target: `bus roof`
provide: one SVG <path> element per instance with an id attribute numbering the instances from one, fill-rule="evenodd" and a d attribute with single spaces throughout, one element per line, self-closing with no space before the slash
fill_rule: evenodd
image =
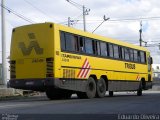
<path id="1" fill-rule="evenodd" d="M 136 49 L 149 52 L 149 50 L 147 48 L 136 45 L 135 45 L 125 42 L 118 40 L 103 36 L 95 34 L 85 31 L 80 30 L 70 27 L 62 25 L 55 23 L 49 22 L 45 22 L 47 23 L 37 23 L 40 24 L 54 24 L 54 26 L 58 28 L 60 30 L 75 34 L 91 38 L 103 41 L 108 42 L 119 45 L 132 48 L 135 49 Z M 20 26 L 15 29 L 26 26 L 31 26 L 29 25 L 23 25 L 25 26 Z M 31 25 L 33 25 L 32 23 Z"/>
<path id="2" fill-rule="evenodd" d="M 68 32 L 75 34 L 81 35 L 87 37 L 95 39 L 104 41 L 119 45 L 132 48 L 135 49 L 136 49 L 144 51 L 148 51 L 149 53 L 148 49 L 140 46 L 131 44 L 129 43 L 114 39 L 107 37 L 102 36 L 95 34 L 85 31 L 80 30 L 70 27 L 69 27 L 62 25 L 53 23 L 51 24 L 55 24 L 60 30 Z"/>

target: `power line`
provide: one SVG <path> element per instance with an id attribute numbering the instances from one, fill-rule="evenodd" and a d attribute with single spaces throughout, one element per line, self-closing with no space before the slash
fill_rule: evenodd
<path id="1" fill-rule="evenodd" d="M 10 25 L 10 27 L 11 25 L 14 29 L 15 25 L 13 25 L 10 21 L 6 19 L 6 20 Z M 1 17 L 1 12 L 0 15 Z"/>
<path id="2" fill-rule="evenodd" d="M 78 23 L 80 21 L 78 19 L 82 16 L 83 16 L 82 12 L 81 14 L 77 16 L 74 18 L 73 18 L 72 22 L 73 20 L 73 24 L 71 25 L 74 25 Z"/>
<path id="3" fill-rule="evenodd" d="M 78 6 L 72 3 L 71 3 L 73 6 L 80 10 L 82 10 L 81 7 Z"/>
<path id="4" fill-rule="evenodd" d="M 24 20 L 30 23 L 37 23 L 35 22 L 30 19 L 29 19 L 22 15 L 16 12 L 8 7 L 4 5 L 0 4 L 0 6 L 6 10 L 10 13 L 11 13 Z"/>
<path id="5" fill-rule="evenodd" d="M 137 21 L 144 20 L 151 20 L 160 19 L 160 17 L 143 17 L 139 18 L 132 18 L 118 19 L 112 19 L 108 21 L 136 21 L 139 20 Z"/>
<path id="6" fill-rule="evenodd" d="M 134 18 L 130 18 L 116 19 L 112 19 L 112 18 L 109 20 L 107 21 L 116 22 L 127 22 L 134 21 L 147 20 L 160 20 L 160 19 L 159 15 L 158 17 L 148 17 Z M 97 21 L 102 21 L 104 20 L 86 20 L 89 21 L 96 22 L 94 21 L 99 22 Z M 81 21 L 83 20 L 78 20 Z"/>
<path id="7" fill-rule="evenodd" d="M 83 5 L 77 3 L 71 0 L 65 0 L 77 8 L 81 10 L 82 10 Z"/>
<path id="8" fill-rule="evenodd" d="M 115 19 L 111 18 L 107 21 L 114 22 L 130 22 L 144 20 L 160 20 L 160 17 L 144 17 L 140 18 L 129 18 L 117 19 L 119 18 Z M 98 20 L 86 20 L 89 22 L 101 22 L 104 20 L 100 20 L 96 19 Z M 84 21 L 80 19 L 79 19 L 78 21 Z M 81 22 L 80 24 L 82 24 Z M 66 20 L 66 22 L 67 22 L 67 21 Z"/>
<path id="9" fill-rule="evenodd" d="M 26 0 L 24 0 L 24 1 L 35 9 L 42 13 L 46 15 L 46 13 L 45 13 L 40 9 L 33 5 L 33 4 Z"/>
<path id="10" fill-rule="evenodd" d="M 82 15 L 83 17 L 83 13 L 78 14 L 80 15 L 74 17 L 73 19 L 78 20 Z"/>
<path id="11" fill-rule="evenodd" d="M 84 14 L 82 13 L 78 14 L 80 15 L 75 14 L 78 16 L 73 15 L 76 17 L 70 17 L 73 19 L 71 20 L 77 23 L 73 23 L 76 24 L 78 23 L 76 22 L 79 22 L 80 17 Z M 67 24 L 69 22 L 67 21 L 63 21 L 61 22 L 57 23 L 59 24 Z"/>
<path id="12" fill-rule="evenodd" d="M 145 41 L 148 42 L 160 42 L 160 41 Z"/>
<path id="13" fill-rule="evenodd" d="M 38 11 L 44 15 L 52 19 L 53 19 L 53 17 L 50 16 L 45 13 L 44 10 L 41 9 L 37 7 L 30 2 L 26 0 L 22 0 L 31 6 Z M 56 18 L 54 18 L 54 19 L 55 19 Z M 56 21 L 57 21 L 57 20 L 56 19 Z"/>

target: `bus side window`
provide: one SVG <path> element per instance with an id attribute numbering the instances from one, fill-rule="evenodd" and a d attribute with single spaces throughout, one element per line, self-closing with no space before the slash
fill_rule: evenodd
<path id="1" fill-rule="evenodd" d="M 79 52 L 80 46 L 79 48 L 78 37 L 77 35 L 74 35 L 74 42 L 75 46 L 74 44 L 75 47 L 75 51 L 78 52 Z"/>
<path id="2" fill-rule="evenodd" d="M 125 60 L 124 49 L 123 47 L 119 46 L 119 57 L 120 59 Z"/>
<path id="3" fill-rule="evenodd" d="M 130 60 L 130 56 L 128 55 L 130 55 L 129 50 L 128 48 L 125 48 L 125 60 Z"/>
<path id="4" fill-rule="evenodd" d="M 113 57 L 114 53 L 113 52 L 113 44 L 109 44 L 109 56 L 112 57 Z"/>
<path id="5" fill-rule="evenodd" d="M 138 56 L 137 59 L 138 57 L 138 62 L 141 62 L 140 51 L 138 51 Z"/>
<path id="6" fill-rule="evenodd" d="M 84 38 L 83 37 L 79 37 L 79 51 L 81 52 L 85 52 L 84 45 Z"/>
<path id="7" fill-rule="evenodd" d="M 96 46 L 97 44 L 97 52 L 99 56 L 100 54 L 100 42 L 98 40 Z"/>
<path id="8" fill-rule="evenodd" d="M 93 42 L 93 50 L 95 55 L 100 55 L 100 42 L 95 40 Z"/>
<path id="9" fill-rule="evenodd" d="M 133 54 L 134 52 L 134 62 L 138 62 L 138 51 L 136 50 L 134 50 Z"/>
<path id="10" fill-rule="evenodd" d="M 145 60 L 146 56 L 145 58 L 145 52 L 141 51 L 140 52 L 141 63 L 145 63 L 146 59 Z"/>
<path id="11" fill-rule="evenodd" d="M 85 38 L 85 52 L 89 54 L 93 54 L 93 44 L 91 39 L 87 38 Z"/>
<path id="12" fill-rule="evenodd" d="M 95 56 L 97 54 L 97 50 L 96 41 L 94 40 L 92 40 L 93 53 Z"/>
<path id="13" fill-rule="evenodd" d="M 75 43 L 75 39 L 73 35 L 68 33 L 65 33 L 66 43 L 66 50 L 69 51 L 76 51 Z"/>
<path id="14" fill-rule="evenodd" d="M 114 58 L 119 58 L 119 52 L 118 45 L 113 45 L 114 53 Z"/>
<path id="15" fill-rule="evenodd" d="M 66 48 L 65 33 L 61 31 L 60 34 L 61 47 L 61 50 L 65 50 Z"/>
<path id="16" fill-rule="evenodd" d="M 105 42 L 100 42 L 100 51 L 101 49 L 100 53 L 101 51 L 101 56 L 108 56 L 107 45 Z"/>
<path id="17" fill-rule="evenodd" d="M 125 51 L 123 46 L 122 49 L 122 59 L 125 60 Z"/>
<path id="18" fill-rule="evenodd" d="M 130 61 L 134 61 L 134 54 L 133 49 L 130 49 Z"/>

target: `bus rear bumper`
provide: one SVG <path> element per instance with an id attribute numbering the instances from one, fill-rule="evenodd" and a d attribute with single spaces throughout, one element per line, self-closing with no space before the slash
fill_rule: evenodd
<path id="1" fill-rule="evenodd" d="M 10 87 L 18 89 L 28 90 L 41 91 L 45 91 L 48 87 L 52 87 L 57 88 L 70 90 L 77 91 L 85 92 L 86 91 L 86 87 L 87 81 L 85 80 L 75 80 L 67 79 L 51 78 L 45 78 L 43 79 L 12 79 L 9 81 Z"/>
<path id="2" fill-rule="evenodd" d="M 9 86 L 13 88 L 27 90 L 41 91 L 45 91 L 46 87 L 49 86 L 55 86 L 54 83 L 54 81 L 57 79 L 51 78 L 46 78 L 44 79 L 11 79 L 9 82 Z"/>

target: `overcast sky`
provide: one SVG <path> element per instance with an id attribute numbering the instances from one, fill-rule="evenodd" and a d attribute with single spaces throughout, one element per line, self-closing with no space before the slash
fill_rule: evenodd
<path id="1" fill-rule="evenodd" d="M 148 45 L 154 47 L 148 47 L 154 59 L 154 63 L 160 64 L 160 51 L 158 45 L 160 42 L 160 4 L 160 0 L 71 0 L 81 5 L 85 5 L 90 10 L 89 15 L 86 16 L 87 30 L 88 32 L 92 32 L 103 20 L 103 16 L 106 15 L 106 18 L 111 18 L 102 24 L 95 32 L 97 34 L 120 40 L 139 45 L 139 37 L 140 21 L 142 20 L 143 31 L 142 38 L 143 40 L 148 42 Z M 33 22 L 33 23 L 46 22 L 53 22 L 62 24 L 66 26 L 68 17 L 75 21 L 72 27 L 83 30 L 82 13 L 82 6 L 74 6 L 65 0 L 5 0 L 5 6 Z M 7 55 L 9 55 L 10 50 L 11 32 L 14 27 L 25 25 L 31 23 L 24 20 L 18 17 L 10 12 L 5 10 L 6 27 L 7 47 Z M 0 43 L 0 50 L 1 48 L 1 41 Z M 0 35 L 0 41 L 1 39 L 1 33 Z M 1 63 L 1 56 L 0 58 Z M 0 54 L 1 55 L 1 49 Z"/>

